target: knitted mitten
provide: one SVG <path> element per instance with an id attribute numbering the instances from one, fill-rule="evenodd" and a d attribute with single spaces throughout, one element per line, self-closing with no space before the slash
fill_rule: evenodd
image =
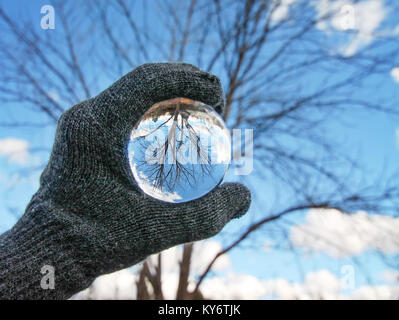
<path id="1" fill-rule="evenodd" d="M 214 107 L 221 114 L 224 106 L 221 84 L 218 78 L 191 65 L 180 63 L 157 63 L 139 66 L 97 96 L 72 107 L 60 117 L 50 161 L 41 176 L 39 189 L 30 202 L 25 213 L 12 229 L 0 236 L 0 299 L 64 299 L 89 286 L 97 276 L 134 265 L 150 255 L 179 244 L 208 238 L 218 233 L 230 219 L 239 217 L 247 211 L 250 203 L 250 194 L 247 188 L 239 184 L 224 184 L 198 200 L 177 204 L 164 203 L 151 198 L 139 191 L 132 176 L 128 161 L 127 146 L 131 130 L 146 110 L 155 103 L 176 97 L 184 97 L 203 102 Z M 55 269 L 55 288 L 46 290 L 41 288 L 42 268 L 47 265 Z"/>

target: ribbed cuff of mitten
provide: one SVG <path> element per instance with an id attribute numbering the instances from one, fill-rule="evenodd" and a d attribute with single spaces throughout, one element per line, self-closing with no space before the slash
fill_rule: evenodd
<path id="1" fill-rule="evenodd" d="M 89 286 L 96 276 L 87 272 L 77 258 L 78 254 L 71 244 L 75 232 L 60 218 L 64 214 L 57 210 L 57 216 L 51 212 L 50 207 L 46 201 L 36 204 L 34 199 L 28 207 L 25 214 L 12 229 L 0 236 L 0 299 L 67 299 L 80 290 Z M 54 270 L 54 282 L 52 282 L 52 270 Z"/>

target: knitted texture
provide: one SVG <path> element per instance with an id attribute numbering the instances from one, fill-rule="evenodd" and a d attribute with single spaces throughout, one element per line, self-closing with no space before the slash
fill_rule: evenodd
<path id="1" fill-rule="evenodd" d="M 244 214 L 250 205 L 250 193 L 244 185 L 228 183 L 221 186 L 199 199 L 185 203 L 173 204 L 162 202 L 149 197 L 139 191 L 129 167 L 127 149 L 130 133 L 136 123 L 148 108 L 155 103 L 176 97 L 184 97 L 203 102 L 214 107 L 221 114 L 224 106 L 222 88 L 218 78 L 191 65 L 182 63 L 157 63 L 140 65 L 97 96 L 72 107 L 60 117 L 50 160 L 41 176 L 39 189 L 30 202 L 25 213 L 12 229 L 0 236 L 0 299 L 65 299 L 88 287 L 97 276 L 131 266 L 151 255 L 176 245 L 212 237 L 219 232 L 227 222 Z M 40 282 L 43 276 L 40 271 L 45 264 L 55 267 L 55 289 L 41 289 Z"/>

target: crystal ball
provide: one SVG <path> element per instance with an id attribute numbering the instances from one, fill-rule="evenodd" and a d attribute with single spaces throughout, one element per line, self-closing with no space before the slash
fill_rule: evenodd
<path id="1" fill-rule="evenodd" d="M 159 200 L 172 203 L 178 203 L 193 200 L 201 197 L 209 192 L 221 183 L 228 169 L 231 157 L 231 147 L 230 134 L 219 114 L 210 106 L 200 102 L 185 98 L 175 98 L 154 104 L 141 118 L 132 130 L 128 145 L 129 165 L 137 185 L 143 192 L 152 197 Z"/>

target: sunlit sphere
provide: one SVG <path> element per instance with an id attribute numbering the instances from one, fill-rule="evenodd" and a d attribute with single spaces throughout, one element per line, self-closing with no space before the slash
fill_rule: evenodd
<path id="1" fill-rule="evenodd" d="M 219 114 L 211 107 L 203 103 L 185 98 L 175 98 L 157 103 L 150 108 L 137 123 L 131 133 L 128 149 L 130 168 L 139 188 L 148 195 L 156 199 L 172 203 L 178 203 L 193 200 L 203 196 L 219 185 L 226 174 L 231 157 L 231 145 L 229 132 Z"/>

